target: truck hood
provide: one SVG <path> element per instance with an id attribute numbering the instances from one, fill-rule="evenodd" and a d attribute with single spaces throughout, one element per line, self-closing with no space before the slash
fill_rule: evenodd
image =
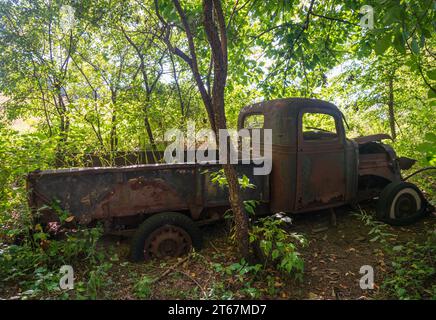
<path id="1" fill-rule="evenodd" d="M 380 141 L 384 139 L 388 139 L 392 140 L 391 136 L 390 135 L 381 133 L 382 134 L 377 134 L 365 136 L 358 137 L 353 139 L 355 141 L 359 144 L 364 144 L 369 142 Z"/>
<path id="2" fill-rule="evenodd" d="M 405 157 L 397 157 L 394 151 L 390 146 L 383 144 L 382 145 L 382 146 L 390 156 L 392 160 L 395 160 L 398 164 L 401 170 L 405 170 L 409 169 L 415 164 L 417 160 L 411 158 Z M 363 145 L 367 143 L 374 142 L 380 142 L 381 140 L 388 139 L 392 140 L 391 136 L 387 134 L 375 134 L 373 135 L 363 136 L 352 139 L 359 144 L 357 145 Z"/>

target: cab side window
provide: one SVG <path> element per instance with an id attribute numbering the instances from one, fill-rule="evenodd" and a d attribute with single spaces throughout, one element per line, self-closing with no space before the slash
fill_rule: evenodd
<path id="1" fill-rule="evenodd" d="M 302 125 L 303 137 L 304 141 L 329 141 L 333 140 L 338 139 L 338 135 L 337 130 L 335 119 L 332 115 L 324 113 L 314 112 L 305 112 L 302 117 Z"/>

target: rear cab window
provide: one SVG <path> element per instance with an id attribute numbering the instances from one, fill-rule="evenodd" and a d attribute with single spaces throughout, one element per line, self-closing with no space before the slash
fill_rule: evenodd
<path id="1" fill-rule="evenodd" d="M 250 114 L 245 117 L 243 127 L 247 129 L 262 129 L 264 126 L 264 115 L 262 114 Z"/>

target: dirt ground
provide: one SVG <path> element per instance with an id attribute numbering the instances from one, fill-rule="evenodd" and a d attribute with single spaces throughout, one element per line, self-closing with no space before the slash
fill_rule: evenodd
<path id="1" fill-rule="evenodd" d="M 227 239 L 227 230 L 224 223 L 204 227 L 205 241 L 204 249 L 188 258 L 172 259 L 141 264 L 127 262 L 129 240 L 111 236 L 104 240 L 104 244 L 115 247 L 120 259 L 112 268 L 111 273 L 113 286 L 109 298 L 120 299 L 136 299 L 134 285 L 142 277 L 159 280 L 150 285 L 149 299 L 224 299 L 228 298 L 292 299 L 382 299 L 387 298 L 380 290 L 380 285 L 389 270 L 389 259 L 377 241 L 371 241 L 372 236 L 368 234 L 371 228 L 365 225 L 353 212 L 349 207 L 336 210 L 336 226 L 329 212 L 315 212 L 293 217 L 292 231 L 303 234 L 308 240 L 308 246 L 301 251 L 305 264 L 305 269 L 302 283 L 289 276 L 285 276 L 271 268 L 254 279 L 241 277 L 237 274 L 229 274 L 222 271 L 222 266 L 227 266 L 240 260 L 234 248 Z M 436 226 L 436 217 L 432 215 L 411 226 L 405 227 L 388 227 L 388 232 L 394 234 L 388 239 L 392 246 L 411 240 L 421 241 L 427 230 L 434 230 Z M 362 290 L 359 285 L 359 279 L 363 276 L 358 272 L 363 265 L 370 265 L 374 268 L 375 286 L 374 290 Z"/>

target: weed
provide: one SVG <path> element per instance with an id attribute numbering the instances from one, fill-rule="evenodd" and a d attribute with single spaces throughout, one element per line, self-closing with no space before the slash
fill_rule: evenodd
<path id="1" fill-rule="evenodd" d="M 410 241 L 403 245 L 392 247 L 396 255 L 392 255 L 392 271 L 383 282 L 382 288 L 392 295 L 400 299 L 417 299 L 428 298 L 436 300 L 436 284 L 435 280 L 436 272 L 436 266 L 435 262 L 436 252 L 436 234 L 433 232 L 428 235 L 427 241 L 423 244 Z"/>
<path id="2" fill-rule="evenodd" d="M 391 271 L 383 281 L 381 287 L 389 296 L 393 296 L 399 299 L 416 299 L 427 298 L 436 299 L 436 285 L 434 278 L 436 274 L 436 270 L 434 258 L 436 255 L 436 235 L 434 231 L 429 233 L 428 237 L 424 244 L 420 244 L 413 241 L 409 241 L 404 244 L 394 245 L 389 241 L 394 235 L 387 231 L 389 226 L 381 222 L 375 221 L 373 217 L 364 210 L 360 210 L 360 213 L 354 215 L 371 228 L 368 234 L 373 237 L 369 240 L 373 242 L 377 241 L 382 245 L 385 252 L 387 252 L 392 261 L 391 264 Z"/>
<path id="3" fill-rule="evenodd" d="M 388 239 L 395 236 L 395 235 L 387 231 L 390 227 L 390 226 L 380 221 L 376 221 L 372 215 L 363 210 L 361 208 L 359 213 L 352 214 L 359 219 L 367 226 L 371 228 L 368 234 L 371 236 L 370 241 L 373 242 L 378 242 L 387 247 L 387 248 L 391 247 L 388 244 Z"/>
<path id="4" fill-rule="evenodd" d="M 264 268 L 269 262 L 280 271 L 289 274 L 293 273 L 296 279 L 302 280 L 304 268 L 304 262 L 298 250 L 298 246 L 303 247 L 307 245 L 307 241 L 302 235 L 295 233 L 289 233 L 283 229 L 284 220 L 280 219 L 276 219 L 273 217 L 268 217 L 259 219 L 258 223 L 252 227 L 250 234 L 250 242 L 254 245 L 255 249 L 260 257 L 264 262 Z"/>
<path id="5" fill-rule="evenodd" d="M 152 289 L 151 287 L 153 282 L 153 279 L 149 278 L 149 277 L 145 275 L 140 278 L 140 279 L 134 286 L 134 292 L 136 297 L 142 299 L 148 299 L 151 297 Z"/>
<path id="6" fill-rule="evenodd" d="M 24 290 L 23 298 L 32 298 L 46 294 L 61 294 L 59 287 L 59 280 L 61 276 L 59 272 L 61 265 L 72 265 L 74 269 L 86 268 L 82 271 L 89 277 L 87 284 L 82 288 L 79 281 L 77 284 L 78 299 L 81 297 L 82 293 L 91 298 L 95 298 L 99 287 L 101 287 L 103 282 L 102 278 L 110 267 L 110 265 L 103 262 L 105 254 L 97 252 L 96 245 L 97 241 L 100 237 L 102 232 L 101 228 L 85 229 L 67 233 L 65 239 L 61 240 L 53 240 L 37 226 L 36 226 L 32 236 L 26 237 L 21 245 L 10 245 L 5 247 L 0 253 L 0 277 L 4 282 L 17 281 Z"/>

